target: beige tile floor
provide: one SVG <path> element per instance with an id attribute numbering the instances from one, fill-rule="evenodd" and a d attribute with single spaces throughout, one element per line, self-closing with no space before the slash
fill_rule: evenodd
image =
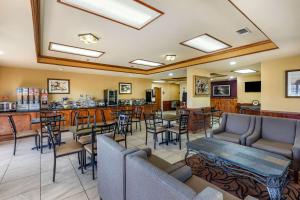
<path id="1" fill-rule="evenodd" d="M 52 183 L 53 155 L 53 151 L 47 150 L 42 156 L 39 151 L 30 150 L 34 146 L 34 142 L 33 138 L 26 138 L 18 141 L 16 156 L 12 156 L 13 144 L 12 142 L 6 142 L 0 143 L 0 200 L 94 200 L 99 199 L 96 185 L 97 181 L 92 180 L 91 168 L 88 168 L 83 175 L 78 168 L 78 163 L 77 156 L 70 156 L 58 158 L 57 165 L 56 182 Z M 153 153 L 173 164 L 183 159 L 186 152 L 186 139 L 183 135 L 182 142 L 182 150 L 179 150 L 179 146 L 174 144 L 164 145 L 157 145 L 157 149 L 153 150 L 153 141 L 151 136 L 149 136 L 147 148 L 148 147 L 152 148 Z M 145 148 L 145 129 L 142 125 L 142 131 L 134 131 L 133 135 L 128 137 L 128 148 L 138 147 L 141 148 Z M 71 133 L 63 133 L 63 140 L 67 141 L 72 138 Z M 196 134 L 190 134 L 190 141 L 200 137 L 204 134 L 198 133 Z"/>

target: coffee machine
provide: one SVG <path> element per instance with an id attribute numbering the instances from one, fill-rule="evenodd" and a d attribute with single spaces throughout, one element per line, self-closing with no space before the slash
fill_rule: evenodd
<path id="1" fill-rule="evenodd" d="M 118 105 L 118 97 L 117 90 L 110 90 L 106 89 L 108 90 L 104 90 L 104 99 L 106 106 L 114 106 Z"/>

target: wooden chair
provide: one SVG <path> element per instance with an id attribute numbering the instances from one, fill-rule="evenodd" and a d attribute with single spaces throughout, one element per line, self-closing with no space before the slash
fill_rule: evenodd
<path id="1" fill-rule="evenodd" d="M 115 129 L 114 133 L 109 136 L 114 139 L 117 143 L 124 142 L 125 144 L 125 148 L 127 148 L 127 135 L 130 131 L 129 123 L 132 119 L 132 115 L 130 114 L 120 114 L 118 118 L 117 124 L 116 122 L 115 125 Z"/>
<path id="2" fill-rule="evenodd" d="M 135 107 L 133 114 L 132 123 L 135 123 L 136 125 L 136 130 L 137 128 L 137 124 L 139 124 L 140 132 L 141 130 L 141 124 L 142 112 L 142 108 L 140 107 Z"/>
<path id="3" fill-rule="evenodd" d="M 34 130 L 18 131 L 16 127 L 15 120 L 14 122 L 14 118 L 11 114 L 10 116 L 9 114 L 8 119 L 13 135 L 14 139 L 14 146 L 13 155 L 15 155 L 16 151 L 17 140 L 22 138 L 31 137 L 35 137 L 35 144 L 37 149 L 38 149 L 37 134 L 38 133 Z M 25 114 L 21 116 L 25 116 L 24 115 L 28 116 L 30 121 L 31 121 L 31 116 L 27 114 Z M 31 124 L 30 127 L 31 129 Z"/>
<path id="4" fill-rule="evenodd" d="M 146 136 L 145 145 L 147 145 L 148 135 L 148 134 L 152 134 L 153 135 L 154 149 L 156 149 L 156 143 L 158 140 L 157 136 L 158 134 L 162 134 L 162 138 L 163 140 L 163 135 L 166 131 L 166 129 L 162 126 L 158 126 L 157 122 L 156 121 L 155 114 L 151 113 L 149 114 L 144 113 L 144 117 L 146 128 Z"/>
<path id="5" fill-rule="evenodd" d="M 77 112 L 75 116 L 75 126 L 72 127 L 71 131 L 73 134 L 76 141 L 83 145 L 88 144 L 91 142 L 91 138 L 90 135 L 92 131 L 92 126 L 91 117 L 88 111 L 83 111 L 85 112 Z"/>
<path id="6" fill-rule="evenodd" d="M 60 157 L 66 156 L 74 154 L 78 154 L 79 161 L 82 173 L 83 173 L 83 148 L 81 144 L 73 140 L 68 141 L 64 144 L 59 145 L 61 146 L 56 145 L 58 144 L 57 138 L 54 133 L 53 130 L 55 127 L 55 125 L 51 122 L 59 121 L 61 117 L 60 115 L 56 115 L 58 116 L 53 116 L 52 119 L 49 120 L 47 124 L 44 128 L 47 131 L 51 145 L 53 148 L 54 161 L 53 172 L 53 182 L 55 182 L 56 168 L 56 159 Z"/>
<path id="7" fill-rule="evenodd" d="M 188 125 L 189 119 L 189 115 L 185 114 L 181 114 L 183 115 L 180 115 L 179 122 L 179 126 L 175 126 L 167 129 L 167 131 L 171 134 L 176 134 L 176 137 L 179 142 L 179 147 L 181 150 L 181 135 L 186 134 L 188 143 L 189 141 Z"/>
<path id="8" fill-rule="evenodd" d="M 222 117 L 223 111 L 219 110 L 218 111 L 215 107 L 211 107 L 211 126 L 213 127 L 214 124 L 216 124 L 220 125 L 221 115 Z"/>

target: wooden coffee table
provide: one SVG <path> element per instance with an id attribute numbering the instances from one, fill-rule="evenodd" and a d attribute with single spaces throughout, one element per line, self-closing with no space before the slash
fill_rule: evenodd
<path id="1" fill-rule="evenodd" d="M 187 157 L 192 154 L 195 154 L 201 157 L 207 164 L 216 166 L 221 168 L 227 172 L 236 175 L 249 177 L 266 186 L 271 200 L 278 200 L 282 199 L 282 192 L 287 183 L 288 168 L 292 162 L 288 159 L 279 155 L 261 150 L 224 141 L 218 140 L 211 138 L 200 138 L 187 143 L 187 152 L 185 157 L 187 162 Z"/>

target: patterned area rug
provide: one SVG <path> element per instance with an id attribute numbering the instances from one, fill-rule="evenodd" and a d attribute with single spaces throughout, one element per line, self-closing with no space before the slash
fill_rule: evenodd
<path id="1" fill-rule="evenodd" d="M 259 183 L 248 178 L 235 176 L 235 175 L 228 174 L 221 169 L 216 167 L 205 166 L 204 162 L 200 158 L 196 156 L 191 156 L 193 157 L 188 158 L 188 165 L 193 169 L 193 174 L 206 180 L 211 183 L 236 196 L 242 199 L 249 195 L 257 198 L 261 200 L 268 200 L 269 196 L 266 187 Z M 284 190 L 284 198 L 288 200 L 300 200 L 300 184 L 295 184 L 292 178 L 292 174 L 289 175 L 290 180 L 287 186 Z"/>

